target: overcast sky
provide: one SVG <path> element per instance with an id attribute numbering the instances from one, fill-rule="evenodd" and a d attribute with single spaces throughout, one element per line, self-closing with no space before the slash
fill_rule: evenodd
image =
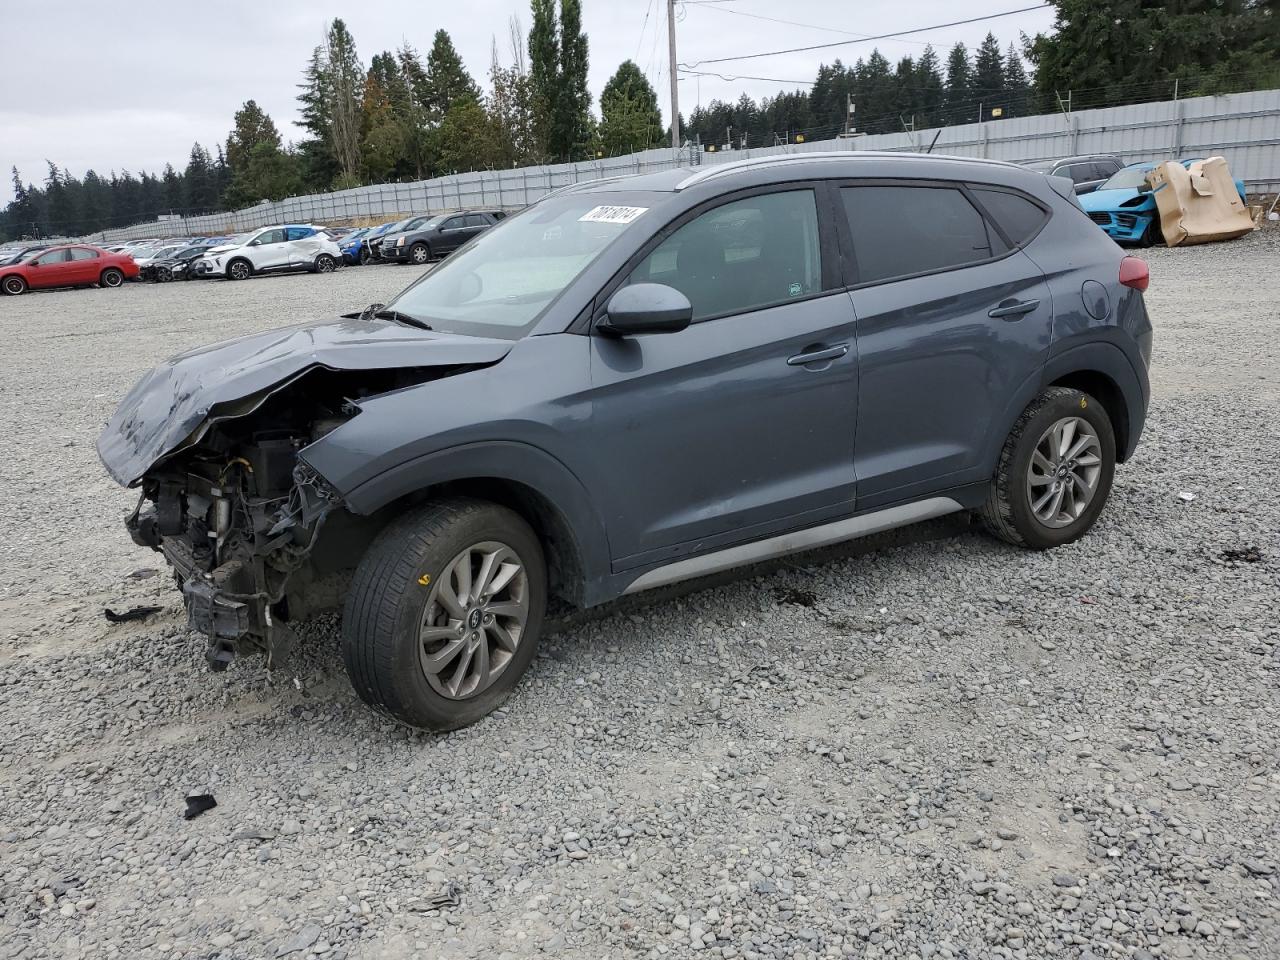
<path id="1" fill-rule="evenodd" d="M 286 141 L 299 139 L 295 98 L 303 69 L 333 16 L 345 18 L 363 60 L 408 41 L 425 55 L 436 29 L 448 30 L 471 73 L 485 86 L 494 35 L 502 57 L 509 60 L 508 20 L 517 14 L 527 31 L 529 0 L 471 0 L 349 3 L 326 0 L 231 0 L 105 5 L 87 0 L 6 4 L 0 75 L 6 95 L 0 102 L 0 205 L 12 199 L 8 171 L 16 163 L 25 181 L 43 181 L 46 157 L 80 177 L 87 170 L 161 170 L 167 161 L 182 169 L 195 140 L 210 148 L 225 140 L 236 108 L 253 98 L 272 116 Z M 681 63 L 873 35 L 1031 6 L 1036 0 L 710 0 L 677 4 L 678 55 Z M 975 48 L 990 28 L 1005 46 L 1020 35 L 1049 30 L 1053 11 L 1043 9 L 984 22 L 924 32 L 907 38 L 699 67 L 738 79 L 682 77 L 679 84 L 682 114 L 714 98 L 735 99 L 744 91 L 756 98 L 811 84 L 819 63 L 839 57 L 850 63 L 877 46 L 891 60 L 920 53 L 929 41 L 943 54 L 957 40 Z M 623 59 L 634 59 L 658 89 L 665 120 L 669 102 L 664 0 L 583 0 L 594 109 L 604 83 Z"/>

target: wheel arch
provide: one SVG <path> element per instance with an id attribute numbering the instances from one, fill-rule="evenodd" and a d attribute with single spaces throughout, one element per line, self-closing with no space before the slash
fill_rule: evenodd
<path id="1" fill-rule="evenodd" d="M 527 443 L 505 442 L 474 443 L 423 456 L 386 472 L 350 490 L 341 491 L 349 512 L 375 518 L 379 527 L 409 507 L 439 497 L 462 495 L 487 500 L 511 508 L 531 525 L 546 551 L 550 594 L 574 606 L 589 607 L 608 599 L 604 583 L 609 571 L 609 551 L 604 526 L 583 484 L 558 459 Z"/>
<path id="2" fill-rule="evenodd" d="M 1113 430 L 1116 443 L 1117 462 L 1122 462 L 1128 457 L 1131 428 L 1129 411 L 1122 390 L 1113 378 L 1100 370 L 1081 369 L 1060 376 L 1046 386 L 1059 386 L 1078 390 L 1095 398 L 1102 403 Z"/>

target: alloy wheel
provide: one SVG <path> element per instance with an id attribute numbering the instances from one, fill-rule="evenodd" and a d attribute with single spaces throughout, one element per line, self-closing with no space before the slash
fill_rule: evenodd
<path id="1" fill-rule="evenodd" d="M 118 271 L 112 270 L 108 270 L 103 273 L 101 280 L 102 285 L 109 288 L 119 287 L 123 281 L 123 275 Z"/>
<path id="2" fill-rule="evenodd" d="M 1101 444 L 1094 428 L 1083 418 L 1073 416 L 1059 419 L 1042 434 L 1034 449 L 1028 469 L 1026 487 L 1032 513 L 1042 525 L 1052 528 L 1065 527 L 1079 519 L 1088 507 L 1097 490 L 1102 470 Z"/>
<path id="3" fill-rule="evenodd" d="M 453 701 L 471 698 L 491 686 L 510 664 L 524 635 L 530 612 L 529 581 L 525 566 L 511 546 L 495 541 L 485 541 L 467 548 L 450 561 L 431 588 L 419 629 L 420 662 L 426 679 L 435 692 Z"/>
<path id="4" fill-rule="evenodd" d="M 3 286 L 4 292 L 9 295 L 19 295 L 24 292 L 26 285 L 24 281 L 20 278 L 15 276 L 5 278 Z"/>
<path id="5" fill-rule="evenodd" d="M 415 264 L 423 265 L 427 263 L 429 259 L 429 251 L 426 247 L 416 246 L 411 250 L 411 256 Z"/>

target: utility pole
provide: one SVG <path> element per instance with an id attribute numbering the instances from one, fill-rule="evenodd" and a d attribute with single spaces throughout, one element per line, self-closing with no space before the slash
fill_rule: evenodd
<path id="1" fill-rule="evenodd" d="M 676 34 L 675 27 L 675 0 L 667 0 L 668 12 L 669 56 L 670 89 L 671 97 L 671 127 L 672 147 L 678 149 L 680 142 L 679 117 L 679 107 L 677 77 Z"/>

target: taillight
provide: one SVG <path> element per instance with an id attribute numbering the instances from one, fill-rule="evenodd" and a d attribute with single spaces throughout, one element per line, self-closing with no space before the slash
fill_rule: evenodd
<path id="1" fill-rule="evenodd" d="M 1149 266 L 1142 258 L 1131 256 L 1125 256 L 1121 261 L 1119 273 L 1119 282 L 1123 285 L 1139 291 L 1147 290 L 1150 280 Z"/>

